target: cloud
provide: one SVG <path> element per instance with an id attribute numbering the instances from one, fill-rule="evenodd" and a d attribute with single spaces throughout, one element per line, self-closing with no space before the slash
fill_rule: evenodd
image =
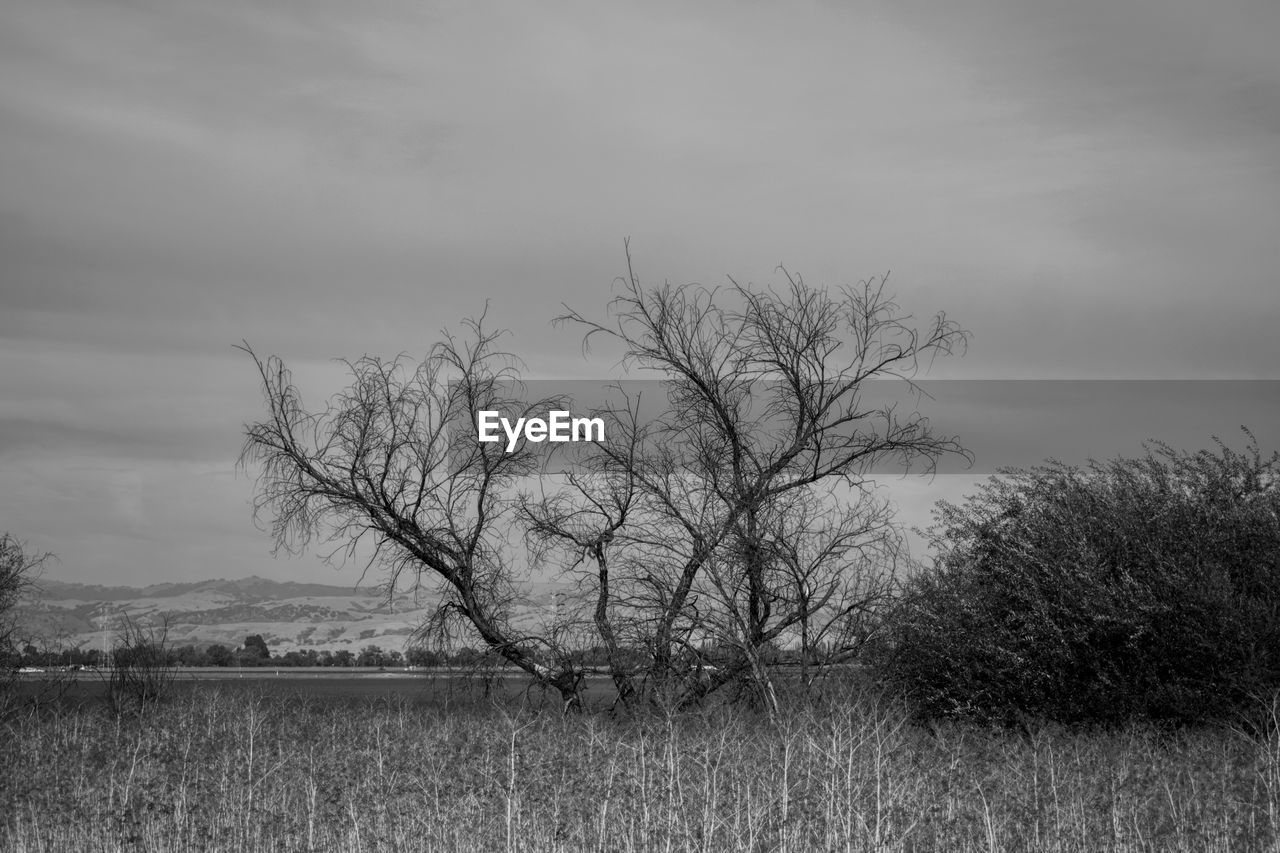
<path id="1" fill-rule="evenodd" d="M 890 270 L 904 306 L 924 317 L 944 308 L 976 333 L 969 356 L 934 375 L 1271 378 L 1280 357 L 1275 271 L 1280 268 L 1280 73 L 1275 5 L 1261 0 L 1048 4 L 991 0 L 960 6 L 929 0 L 843 4 L 629 4 L 289 3 L 4 2 L 0 42 L 0 477 L 27 455 L 76 454 L 111 469 L 188 463 L 225 467 L 261 403 L 247 361 L 229 348 L 242 339 L 299 367 L 314 400 L 340 386 L 330 357 L 425 352 L 442 328 L 485 309 L 537 376 L 602 375 L 613 361 L 579 359 L 576 339 L 548 324 L 563 302 L 602 315 L 627 237 L 644 280 L 776 283 L 779 262 L 812 283 L 845 284 Z M 192 515 L 171 524 L 201 531 L 199 516 L 233 518 L 228 507 L 187 503 L 179 478 L 154 481 Z M 53 540 L 67 528 L 42 522 L 38 499 L 10 492 L 0 507 Z M 108 502 L 63 504 L 86 530 Z M 159 574 L 164 557 L 130 557 Z M 255 556 L 245 572 L 271 573 Z"/>

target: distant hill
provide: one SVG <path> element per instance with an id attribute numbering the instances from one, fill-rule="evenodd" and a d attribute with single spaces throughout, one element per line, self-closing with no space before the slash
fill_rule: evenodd
<path id="1" fill-rule="evenodd" d="M 402 649 L 412 633 L 438 607 L 439 597 L 429 592 L 399 593 L 389 601 L 384 591 L 311 583 L 279 582 L 257 577 L 234 580 L 217 579 L 191 583 L 163 583 L 140 588 L 103 586 L 40 580 L 39 590 L 23 608 L 23 629 L 43 644 L 90 647 L 110 646 L 125 617 L 144 623 L 169 618 L 169 641 L 174 645 L 221 643 L 235 648 L 249 635 L 261 633 L 273 653 L 306 648 L 356 651 L 373 643 L 387 650 Z M 533 621 L 550 608 L 556 584 L 535 584 L 526 603 L 515 610 L 518 621 Z"/>

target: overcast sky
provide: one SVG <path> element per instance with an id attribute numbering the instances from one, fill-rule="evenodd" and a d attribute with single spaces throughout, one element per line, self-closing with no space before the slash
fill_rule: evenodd
<path id="1" fill-rule="evenodd" d="M 341 377 L 330 358 L 424 352 L 442 329 L 485 307 L 536 377 L 601 376 L 612 365 L 583 360 L 574 338 L 548 324 L 561 302 L 598 314 L 625 265 L 624 237 L 646 282 L 773 282 L 780 263 L 815 284 L 843 284 L 888 271 L 904 306 L 924 317 L 945 309 L 975 334 L 967 357 L 938 367 L 931 377 L 1277 379 L 1280 333 L 1280 8 L 1273 0 L 1086 2 L 614 3 L 249 2 L 0 0 L 0 527 L 61 558 L 50 578 L 132 584 L 244 575 L 354 582 L 310 557 L 274 560 L 250 516 L 251 478 L 234 470 L 244 426 L 262 406 L 240 339 L 286 358 L 309 390 L 336 391 Z M 935 496 L 956 496 L 964 477 L 901 490 L 914 521 Z"/>

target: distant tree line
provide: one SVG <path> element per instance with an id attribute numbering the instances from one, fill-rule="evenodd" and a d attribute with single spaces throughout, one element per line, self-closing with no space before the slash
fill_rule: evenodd
<path id="1" fill-rule="evenodd" d="M 250 635 L 242 646 L 235 648 L 222 644 L 188 644 L 165 649 L 165 664 L 171 666 L 198 667 L 461 667 L 478 665 L 486 660 L 484 653 L 470 646 L 452 650 L 435 650 L 414 646 L 405 651 L 387 650 L 371 643 L 357 652 L 352 650 L 306 649 L 273 654 L 261 635 Z M 97 648 L 74 648 L 42 649 L 28 642 L 9 663 L 16 666 L 49 669 L 111 666 L 112 655 Z M 582 653 L 582 662 L 589 665 L 599 656 L 588 650 Z"/>

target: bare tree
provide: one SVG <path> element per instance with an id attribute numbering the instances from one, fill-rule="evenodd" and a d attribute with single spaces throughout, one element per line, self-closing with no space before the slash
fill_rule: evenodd
<path id="1" fill-rule="evenodd" d="M 702 629 L 722 652 L 719 661 L 723 680 L 744 679 L 771 708 L 777 707 L 772 665 L 780 648 L 792 649 L 801 684 L 805 689 L 834 666 L 853 661 L 878 626 L 878 619 L 895 586 L 895 567 L 904 546 L 889 503 L 869 491 L 855 490 L 846 504 L 837 491 L 811 488 L 794 492 L 754 513 L 751 530 L 734 529 L 722 556 L 709 561 L 700 588 L 703 603 Z M 726 662 L 723 650 L 731 652 Z"/>
<path id="2" fill-rule="evenodd" d="M 895 377 L 910 387 L 923 362 L 964 345 L 967 334 L 941 314 L 920 333 L 887 294 L 884 279 L 832 293 L 787 274 L 782 292 L 745 287 L 642 287 L 629 262 L 607 323 L 570 311 L 558 319 L 585 331 L 584 347 L 602 335 L 620 345 L 626 362 L 665 380 L 665 401 L 658 417 L 643 417 L 633 399 L 605 409 L 606 437 L 580 454 L 570 475 L 550 476 L 528 442 L 511 448 L 476 441 L 476 412 L 544 413 L 565 401 L 519 401 L 517 363 L 477 320 L 464 341 L 447 335 L 418 367 L 366 357 L 349 365 L 353 383 L 318 413 L 305 409 L 283 363 L 254 355 L 268 405 L 268 418 L 248 426 L 242 461 L 260 463 L 257 511 L 270 515 L 278 547 L 299 547 L 321 532 L 337 543 L 334 553 L 355 556 L 365 540 L 392 590 L 402 575 L 436 581 L 446 595 L 433 627 L 472 631 L 494 652 L 576 705 L 584 685 L 578 649 L 600 648 L 620 699 L 689 705 L 731 684 L 777 705 L 770 674 L 773 651 L 799 642 L 803 659 L 818 667 L 854 655 L 886 590 L 899 543 L 886 504 L 873 494 L 872 467 L 890 459 L 930 471 L 942 454 L 964 452 L 953 439 L 937 436 L 919 413 L 864 401 L 867 381 Z M 523 532 L 535 567 L 554 569 L 578 587 L 539 629 L 522 628 L 511 617 L 520 596 L 510 534 Z M 538 494 L 517 493 L 532 482 Z"/>
<path id="3" fill-rule="evenodd" d="M 0 535 L 0 656 L 8 657 L 12 652 L 17 628 L 17 608 L 24 594 L 31 588 L 43 567 L 54 555 L 47 553 L 30 553 L 25 543 L 6 532 Z"/>
<path id="4" fill-rule="evenodd" d="M 166 614 L 146 622 L 137 621 L 124 614 L 120 631 L 112 650 L 112 666 L 108 688 L 108 700 L 119 709 L 131 704 L 139 707 L 165 699 L 176 676 L 176 667 L 168 637 L 170 617 Z"/>
<path id="5" fill-rule="evenodd" d="M 633 653 L 638 626 L 649 609 L 626 585 L 618 586 L 612 577 L 618 570 L 609 563 L 615 536 L 624 529 L 632 543 L 637 543 L 638 527 L 631 516 L 641 497 L 634 473 L 639 434 L 635 427 L 635 411 L 628 409 L 630 451 L 622 456 L 628 464 L 614 467 L 613 457 L 590 453 L 580 460 L 584 470 L 567 474 L 561 487 L 546 491 L 548 477 L 540 478 L 541 496 L 522 495 L 519 512 L 536 565 L 559 560 L 561 577 L 574 577 L 580 596 L 569 600 L 570 611 L 556 614 L 561 635 L 572 634 L 578 648 L 599 643 L 620 701 L 627 704 L 636 694 L 635 678 L 648 671 L 647 661 Z M 622 443 L 614 441 L 615 452 L 621 453 Z M 625 420 L 614 417 L 615 426 L 621 426 Z"/>
<path id="6" fill-rule="evenodd" d="M 482 319 L 468 323 L 466 339 L 447 334 L 417 367 L 407 367 L 403 358 L 389 361 L 367 356 L 347 365 L 353 382 L 321 411 L 308 412 L 280 359 L 261 359 L 245 344 L 257 367 L 268 407 L 268 418 L 248 426 L 241 462 L 260 465 L 255 512 L 269 515 L 278 548 L 298 549 L 317 535 L 337 544 L 330 556 L 357 556 L 366 539 L 372 555 L 366 567 L 382 565 L 389 595 L 405 575 L 415 584 L 436 582 L 444 596 L 434 627 L 446 630 L 460 623 L 479 637 L 489 649 L 572 702 L 577 700 L 580 675 L 550 636 L 528 633 L 512 622 L 512 607 L 520 597 L 504 540 L 516 503 L 515 486 L 536 470 L 536 458 L 525 443 L 508 453 L 503 445 L 476 441 L 476 412 L 483 410 L 539 414 L 563 404 L 548 399 L 526 404 L 507 394 L 518 377 L 516 359 L 496 347 L 497 333 L 484 329 Z"/>
<path id="7" fill-rule="evenodd" d="M 899 543 L 886 504 L 873 494 L 872 467 L 893 460 L 929 473 L 944 453 L 965 453 L 954 439 L 936 435 L 917 410 L 900 413 L 896 404 L 869 405 L 863 394 L 868 380 L 897 379 L 915 393 L 914 377 L 926 362 L 964 347 L 968 334 L 941 313 L 920 333 L 889 295 L 883 278 L 833 293 L 788 274 L 783 292 L 738 285 L 716 290 L 698 286 L 644 288 L 628 259 L 628 273 L 604 323 L 570 309 L 558 319 L 585 330 L 584 350 L 599 336 L 621 346 L 624 363 L 665 379 L 667 406 L 661 416 L 641 423 L 629 406 L 608 411 L 613 427 L 584 463 L 589 475 L 570 479 L 569 487 L 522 509 L 536 539 L 562 549 L 594 602 L 594 623 L 611 660 L 611 674 L 624 698 L 650 687 L 677 704 L 689 704 L 728 684 L 751 683 L 771 706 L 776 704 L 767 658 L 781 643 L 799 641 L 803 658 L 815 663 L 845 660 L 868 635 L 867 617 L 887 594 Z M 638 668 L 619 651 L 622 645 L 644 648 L 646 661 Z M 837 484 L 853 496 L 842 506 L 831 498 Z M 732 650 L 728 657 L 707 658 L 707 646 Z"/>

